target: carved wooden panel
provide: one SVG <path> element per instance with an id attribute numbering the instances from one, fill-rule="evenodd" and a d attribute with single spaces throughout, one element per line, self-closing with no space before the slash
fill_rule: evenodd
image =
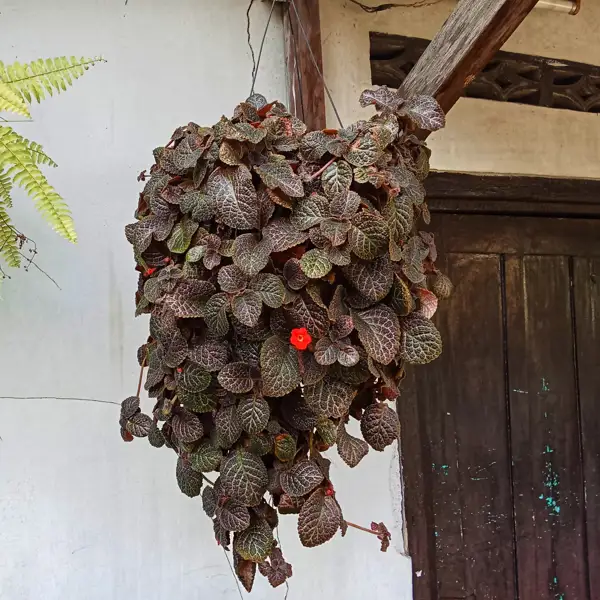
<path id="1" fill-rule="evenodd" d="M 596 113 L 600 113 L 600 67 L 591 65 L 522 54 L 499 51 L 483 70 L 464 90 L 463 96 L 476 98 Z M 386 85 L 397 88 L 401 86 L 405 78 L 427 47 L 429 40 L 376 33 L 371 33 L 371 58 L 372 82 L 377 85 Z"/>

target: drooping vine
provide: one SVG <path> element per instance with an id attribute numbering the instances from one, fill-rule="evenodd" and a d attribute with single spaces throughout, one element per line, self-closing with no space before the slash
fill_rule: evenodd
<path id="1" fill-rule="evenodd" d="M 123 401 L 120 422 L 123 440 L 146 436 L 154 447 L 166 446 L 177 453 L 176 479 L 182 492 L 191 497 L 201 496 L 205 513 L 212 519 L 217 543 L 233 552 L 234 568 L 246 589 L 251 590 L 257 568 L 274 587 L 283 583 L 292 572 L 273 536 L 280 515 L 298 513 L 298 534 L 304 547 L 321 545 L 348 526 L 329 474 L 330 461 L 323 453 L 334 447 L 347 466 L 356 467 L 370 449 L 382 451 L 399 437 L 398 417 L 390 402 L 397 398 L 406 363 L 424 364 L 436 359 L 442 349 L 441 337 L 431 320 L 439 299 L 451 294 L 451 282 L 435 267 L 436 251 L 433 235 L 419 230 L 419 221 L 430 223 L 423 182 L 429 171 L 429 151 L 415 134 L 418 129 L 439 130 L 444 124 L 444 114 L 433 98 L 418 96 L 406 100 L 384 87 L 362 93 L 361 105 L 375 105 L 377 115 L 340 130 L 310 131 L 281 104 L 254 95 L 211 128 L 190 123 L 177 129 L 167 145 L 154 150 L 155 164 L 139 178 L 147 180 L 139 199 L 135 222 L 125 229 L 134 250 L 139 276 L 137 314 L 150 314 L 150 337 L 137 353 L 141 369 L 148 365 L 145 388 L 156 403 L 150 416 L 141 412 L 139 393 Z M 382 523 L 373 523 L 370 531 L 380 539 L 385 551 L 391 534 Z M 362 440 L 348 432 L 349 419 L 359 420 Z"/>

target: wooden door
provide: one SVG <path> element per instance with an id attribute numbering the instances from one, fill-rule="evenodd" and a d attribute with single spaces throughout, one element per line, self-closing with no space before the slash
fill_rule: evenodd
<path id="1" fill-rule="evenodd" d="M 438 266 L 455 282 L 455 292 L 434 317 L 446 344 L 441 358 L 429 366 L 410 369 L 398 407 L 402 425 L 401 441 L 409 548 L 413 559 L 414 600 L 596 600 L 600 598 L 600 224 L 600 194 L 592 199 L 573 196 L 577 201 L 568 208 L 574 218 L 560 217 L 547 198 L 528 198 L 526 183 L 511 179 L 513 188 L 491 193 L 489 198 L 449 196 L 446 190 L 431 201 L 433 227 L 442 259 Z"/>

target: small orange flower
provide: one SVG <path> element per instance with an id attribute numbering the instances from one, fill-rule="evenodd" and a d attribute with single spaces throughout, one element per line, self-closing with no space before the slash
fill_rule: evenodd
<path id="1" fill-rule="evenodd" d="M 291 333 L 290 342 L 293 346 L 299 350 L 306 350 L 312 340 L 312 338 L 308 332 L 306 328 L 294 328 Z"/>

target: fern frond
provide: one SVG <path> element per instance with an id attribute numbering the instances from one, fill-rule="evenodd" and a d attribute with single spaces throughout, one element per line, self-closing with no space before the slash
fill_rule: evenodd
<path id="1" fill-rule="evenodd" d="M 0 80 L 0 112 L 11 112 L 23 116 L 30 117 L 29 109 L 21 94 L 16 91 L 8 84 Z"/>
<path id="2" fill-rule="evenodd" d="M 11 223 L 10 218 L 6 210 L 6 206 L 0 201 L 0 255 L 9 267 L 16 267 L 20 266 L 21 258 L 17 244 L 16 232 Z"/>
<path id="3" fill-rule="evenodd" d="M 0 172 L 0 204 L 4 204 L 6 207 L 11 208 L 12 206 L 12 200 L 11 196 L 12 186 L 12 181 L 7 173 Z"/>
<path id="4" fill-rule="evenodd" d="M 72 85 L 74 80 L 79 78 L 92 66 L 99 62 L 105 62 L 101 57 L 89 58 L 63 57 L 49 59 L 39 59 L 30 63 L 23 64 L 16 62 L 10 65 L 5 65 L 0 60 L 0 80 L 22 96 L 30 104 L 34 97 L 39 103 L 48 95 L 53 95 L 54 91 L 59 92 L 66 91 L 68 87 Z"/>
<path id="5" fill-rule="evenodd" d="M 43 147 L 39 144 L 35 142 L 30 141 L 25 138 L 23 140 L 27 145 L 33 161 L 37 164 L 44 164 L 54 168 L 58 167 L 57 163 L 50 158 L 43 150 Z"/>
<path id="6" fill-rule="evenodd" d="M 0 169 L 6 169 L 6 173 L 12 178 L 13 183 L 22 187 L 33 200 L 39 212 L 58 233 L 70 241 L 76 242 L 77 238 L 70 211 L 64 201 L 56 191 L 52 188 L 39 168 L 29 146 L 30 142 L 15 132 L 12 128 L 2 126 L 0 130 Z"/>

